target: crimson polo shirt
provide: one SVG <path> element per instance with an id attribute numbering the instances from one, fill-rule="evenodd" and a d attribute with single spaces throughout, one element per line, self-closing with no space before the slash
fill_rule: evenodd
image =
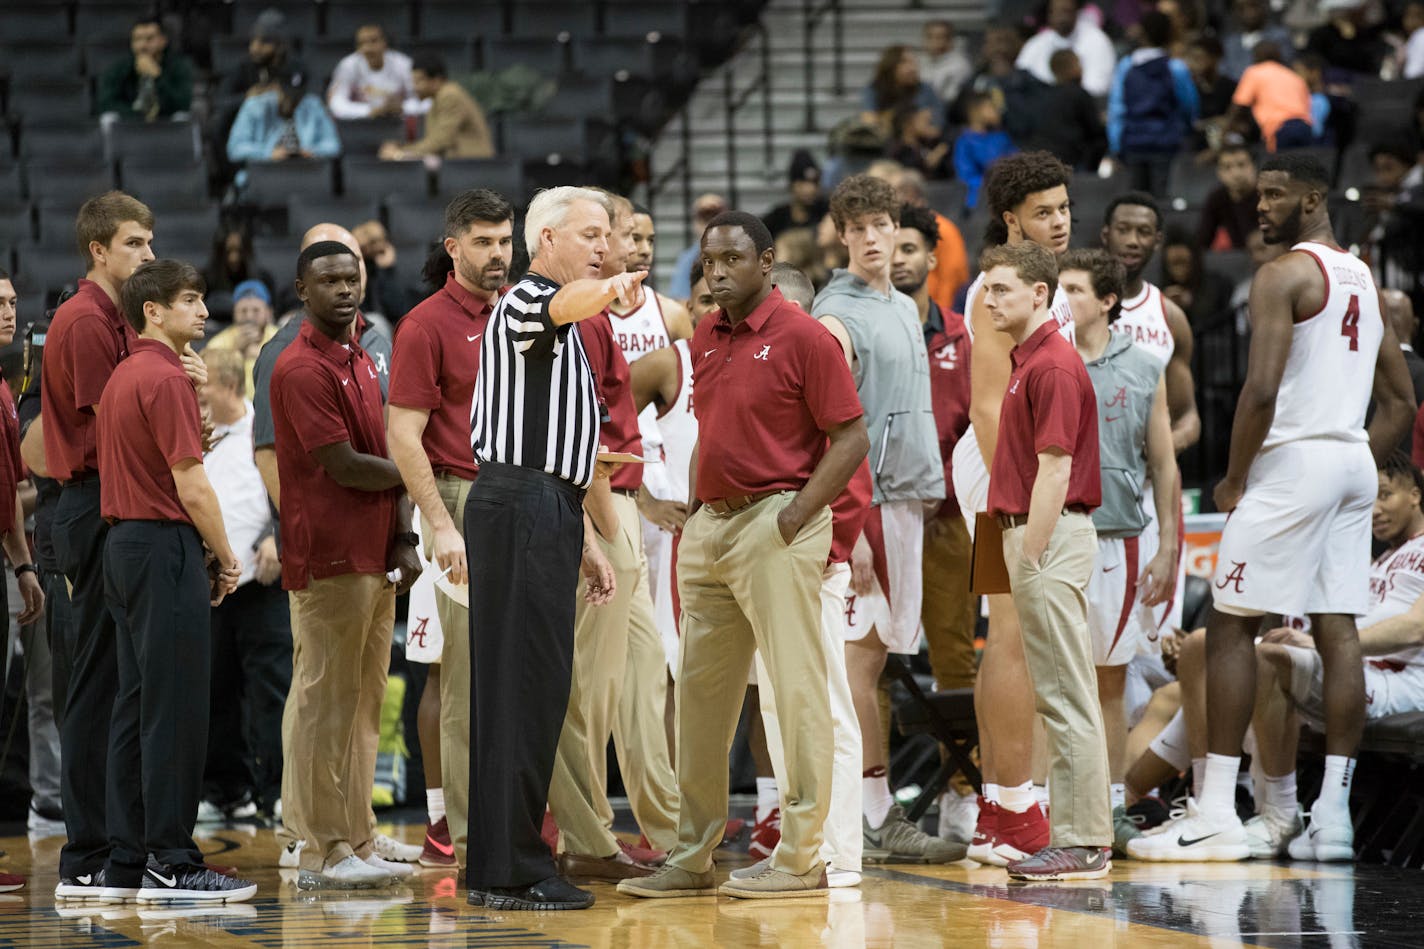
<path id="1" fill-rule="evenodd" d="M 443 288 L 425 299 L 402 318 L 397 328 L 391 362 L 389 402 L 400 407 L 429 410 L 430 414 L 421 441 L 433 469 L 438 473 L 444 471 L 471 481 L 478 471 L 470 445 L 470 418 L 475 384 L 479 370 L 482 339 L 497 297 L 486 302 L 461 285 L 452 271 Z"/>
<path id="2" fill-rule="evenodd" d="M 341 486 L 316 460 L 313 450 L 347 441 L 357 453 L 388 457 L 379 379 L 373 361 L 357 343 L 344 344 L 327 338 L 305 319 L 298 336 L 278 358 L 272 375 L 271 394 L 279 477 L 282 485 L 281 527 L 283 588 L 290 590 L 304 589 L 309 581 L 356 573 L 384 573 L 395 520 L 397 490 L 369 492 Z"/>
<path id="3" fill-rule="evenodd" d="M 196 391 L 185 373 L 178 355 L 160 340 L 136 337 L 129 345 L 129 356 L 115 368 L 103 391 L 96 422 L 99 469 L 102 473 L 101 514 L 110 521 L 137 520 L 193 522 L 180 501 L 172 472 L 173 467 L 186 459 L 203 459 L 201 413 Z"/>
<path id="4" fill-rule="evenodd" d="M 829 447 L 825 432 L 864 415 L 842 347 L 822 324 L 774 290 L 735 328 L 723 310 L 714 311 L 699 323 L 690 346 L 696 396 L 695 411 L 699 425 L 697 495 L 704 502 L 774 490 L 801 490 Z"/>
<path id="5" fill-rule="evenodd" d="M 931 398 L 944 468 L 946 498 L 936 513 L 938 517 L 961 516 L 951 475 L 953 449 L 970 424 L 969 411 L 971 395 L 970 356 L 971 347 L 963 315 L 953 312 L 944 312 L 931 300 L 924 331 L 930 367 Z"/>
<path id="6" fill-rule="evenodd" d="M 64 483 L 87 471 L 98 471 L 99 464 L 93 412 L 115 367 L 127 356 L 131 345 L 138 337 L 105 291 L 96 283 L 81 278 L 76 294 L 58 308 L 47 333 L 44 366 L 41 381 L 46 465 L 52 477 Z"/>
<path id="7" fill-rule="evenodd" d="M 1001 407 L 997 446 L 993 460 L 987 506 L 989 513 L 1019 515 L 1028 514 L 1032 488 L 1038 472 L 1038 453 L 1054 447 L 1072 456 L 1065 506 L 1081 506 L 1091 510 L 1101 504 L 1100 469 L 1096 395 L 1085 367 L 1074 346 L 1062 337 L 1054 320 L 1049 319 L 1011 352 L 1012 373 Z"/>
<path id="8" fill-rule="evenodd" d="M 832 541 L 828 558 L 830 564 L 849 562 L 856 542 L 863 531 L 873 495 L 873 485 L 868 458 L 860 465 L 841 494 L 830 505 L 833 517 Z"/>
<path id="9" fill-rule="evenodd" d="M 636 406 L 631 390 L 631 374 L 628 363 L 615 337 L 609 311 L 606 307 L 600 314 L 576 324 L 589 365 L 594 374 L 601 406 L 608 412 L 608 420 L 600 428 L 600 442 L 611 451 L 641 455 L 643 447 Z M 643 482 L 643 464 L 624 464 L 611 478 L 611 487 L 620 490 L 637 490 Z"/>
<path id="10" fill-rule="evenodd" d="M 0 446 L 0 537 L 12 530 L 16 517 L 16 494 L 19 483 L 27 477 L 20 453 L 20 434 L 17 407 L 10 388 L 4 380 L 0 378 L 0 439 L 4 439 Z"/>

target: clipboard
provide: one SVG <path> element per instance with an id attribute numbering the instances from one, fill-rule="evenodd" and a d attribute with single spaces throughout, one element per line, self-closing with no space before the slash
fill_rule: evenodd
<path id="1" fill-rule="evenodd" d="M 977 513 L 975 517 L 975 532 L 971 560 L 970 590 L 972 594 L 983 595 L 1008 594 L 1011 590 L 1009 575 L 1003 553 L 1003 534 L 997 518 L 986 513 Z"/>
<path id="2" fill-rule="evenodd" d="M 644 464 L 648 463 L 648 459 L 638 455 L 628 452 L 616 452 L 600 451 L 596 457 L 598 462 L 611 463 L 634 464 Z"/>

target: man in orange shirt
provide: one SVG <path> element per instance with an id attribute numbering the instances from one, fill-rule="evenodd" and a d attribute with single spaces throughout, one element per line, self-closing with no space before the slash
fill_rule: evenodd
<path id="1" fill-rule="evenodd" d="M 1313 141 L 1310 90 L 1304 79 L 1281 61 L 1281 51 L 1273 42 L 1261 42 L 1254 50 L 1254 64 L 1244 71 L 1234 93 L 1230 125 L 1239 130 L 1248 111 L 1261 131 L 1261 136 L 1270 152 L 1285 148 L 1309 146 Z"/>

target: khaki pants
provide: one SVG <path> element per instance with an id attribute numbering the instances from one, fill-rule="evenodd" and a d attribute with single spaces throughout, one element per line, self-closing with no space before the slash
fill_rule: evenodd
<path id="1" fill-rule="evenodd" d="M 1004 553 L 1020 623 L 1027 666 L 1034 687 L 1036 708 L 1048 734 L 1051 846 L 1105 847 L 1113 843 L 1105 733 L 1098 701 L 1091 637 L 1088 630 L 1086 590 L 1098 546 L 1091 519 L 1080 513 L 1065 513 L 1059 517 L 1041 565 L 1027 564 L 1022 555 L 1024 526 L 1004 530 Z"/>
<path id="2" fill-rule="evenodd" d="M 468 608 L 452 600 L 437 588 L 435 594 L 436 608 L 443 636 L 440 664 L 440 746 L 442 781 L 449 834 L 460 866 L 465 866 L 468 815 L 470 669 Z M 436 485 L 445 508 L 463 537 L 464 510 L 472 482 L 453 475 L 436 474 Z M 434 530 L 429 520 L 422 515 L 422 536 L 425 540 L 425 555 L 433 570 L 433 546 Z"/>
<path id="3" fill-rule="evenodd" d="M 317 871 L 352 854 L 368 856 L 376 827 L 371 805 L 381 708 L 389 665 L 395 606 L 394 587 L 380 574 L 349 574 L 310 582 L 306 589 L 290 592 L 294 644 L 292 685 L 283 722 L 291 721 L 289 741 L 285 745 L 284 784 L 291 787 L 283 796 L 297 806 L 283 815 L 306 842 L 301 854 L 301 868 Z"/>
<path id="4" fill-rule="evenodd" d="M 607 798 L 607 743 L 614 736 L 619 762 L 635 818 L 656 848 L 670 848 L 675 841 L 677 803 L 663 720 L 666 689 L 665 656 L 654 622 L 639 517 L 635 499 L 615 492 L 613 502 L 618 515 L 618 533 L 610 540 L 597 539 L 615 571 L 616 594 L 612 603 L 591 607 L 584 599 L 584 583 L 579 586 L 575 624 L 572 687 L 549 792 L 549 805 L 558 822 L 566 852 L 600 857 L 615 855 L 620 848 L 612 832 L 613 812 Z"/>
<path id="5" fill-rule="evenodd" d="M 976 674 L 975 643 L 975 598 L 969 589 L 972 543 L 963 517 L 956 516 L 935 518 L 926 525 L 923 556 L 923 582 L 922 623 L 929 650 L 930 662 L 937 688 L 943 690 L 974 687 Z"/>
<path id="6" fill-rule="evenodd" d="M 831 539 L 830 508 L 818 510 L 788 546 L 781 537 L 776 518 L 794 495 L 784 492 L 722 517 L 702 507 L 685 524 L 678 555 L 682 648 L 676 685 L 677 775 L 680 795 L 679 842 L 668 862 L 692 872 L 706 872 L 726 827 L 729 776 L 727 758 L 736 727 L 754 651 L 760 651 L 775 695 L 785 760 L 781 842 L 771 858 L 775 868 L 801 876 L 822 865 L 819 854 L 831 798 L 833 733 L 828 687 L 827 652 L 822 632 L 820 592 Z"/>

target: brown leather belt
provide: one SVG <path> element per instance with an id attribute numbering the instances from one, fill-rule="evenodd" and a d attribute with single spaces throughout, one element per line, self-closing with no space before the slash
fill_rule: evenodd
<path id="1" fill-rule="evenodd" d="M 751 494 L 731 497 L 705 502 L 704 506 L 714 513 L 722 516 L 742 510 L 760 501 L 781 493 L 781 490 L 771 490 Z"/>
<path id="2" fill-rule="evenodd" d="M 1005 530 L 1026 525 L 1028 521 L 1028 514 L 998 514 L 997 521 L 1001 529 Z M 1070 505 L 1063 508 L 1060 515 L 1072 513 L 1086 515 L 1090 514 L 1089 508 L 1084 505 Z"/>

